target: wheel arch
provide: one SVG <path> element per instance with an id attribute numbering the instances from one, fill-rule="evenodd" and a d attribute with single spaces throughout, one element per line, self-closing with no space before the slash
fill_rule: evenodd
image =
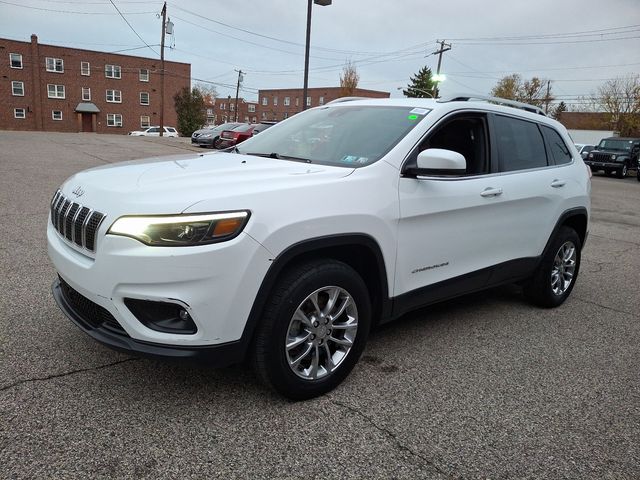
<path id="1" fill-rule="evenodd" d="M 360 275 L 367 286 L 372 302 L 372 327 L 379 323 L 380 319 L 385 318 L 391 315 L 391 305 L 388 286 L 386 265 L 378 242 L 369 235 L 358 233 L 326 236 L 305 240 L 292 245 L 279 254 L 273 261 L 262 282 L 255 298 L 241 338 L 245 356 L 252 341 L 255 330 L 268 299 L 278 279 L 287 268 L 304 261 L 319 258 L 331 258 L 342 262 L 350 266 Z"/>
<path id="2" fill-rule="evenodd" d="M 581 248 L 584 247 L 588 233 L 588 213 L 586 208 L 582 207 L 577 207 L 565 211 L 558 220 L 547 242 L 541 258 L 546 254 L 559 230 L 564 226 L 569 227 L 576 231 L 580 239 L 581 244 Z"/>

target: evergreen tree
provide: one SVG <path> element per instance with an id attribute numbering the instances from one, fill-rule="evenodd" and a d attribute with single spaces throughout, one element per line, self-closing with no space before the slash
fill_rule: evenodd
<path id="1" fill-rule="evenodd" d="M 432 77 L 432 73 L 431 69 L 425 66 L 414 76 L 410 78 L 411 83 L 408 86 L 406 90 L 403 90 L 403 94 L 407 97 L 416 98 L 430 98 L 437 97 L 437 82 L 434 81 Z"/>
<path id="2" fill-rule="evenodd" d="M 556 119 L 554 120 L 559 120 L 562 113 L 567 111 L 567 106 L 565 102 L 561 101 L 555 108 L 552 114 L 552 118 Z"/>
<path id="3" fill-rule="evenodd" d="M 175 109 L 178 117 L 178 123 L 177 128 L 180 133 L 185 136 L 189 136 L 204 125 L 206 121 L 205 104 L 202 92 L 197 87 L 191 90 L 187 87 L 185 87 L 174 96 Z"/>

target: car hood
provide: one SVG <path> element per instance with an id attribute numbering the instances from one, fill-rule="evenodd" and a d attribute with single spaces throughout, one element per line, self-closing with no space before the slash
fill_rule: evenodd
<path id="1" fill-rule="evenodd" d="M 610 155 L 615 155 L 619 156 L 630 155 L 630 152 L 625 150 L 605 150 L 595 149 L 588 153 L 594 153 L 592 154 L 600 153 Z"/>
<path id="2" fill-rule="evenodd" d="M 310 187 L 339 179 L 353 172 L 351 168 L 318 165 L 222 152 L 208 154 L 171 156 L 126 162 L 100 167 L 80 172 L 69 178 L 60 189 L 65 195 L 77 202 L 108 214 L 141 214 L 180 213 L 197 203 L 204 201 L 215 204 L 218 210 L 233 208 L 252 208 L 252 203 L 259 202 L 261 193 L 291 189 L 309 191 Z M 83 192 L 78 197 L 74 192 Z"/>
<path id="3" fill-rule="evenodd" d="M 201 130 L 196 130 L 192 135 L 198 134 L 196 135 L 201 135 L 205 133 L 219 133 L 219 132 L 213 129 L 199 129 Z"/>

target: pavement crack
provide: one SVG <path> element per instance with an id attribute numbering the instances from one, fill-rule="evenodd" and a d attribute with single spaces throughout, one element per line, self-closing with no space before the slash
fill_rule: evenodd
<path id="1" fill-rule="evenodd" d="M 39 377 L 21 380 L 9 384 L 0 388 L 0 392 L 6 391 L 18 386 L 28 383 L 44 381 L 74 375 L 74 374 L 100 370 L 128 362 L 140 360 L 139 358 L 133 357 L 107 364 L 86 368 L 74 370 L 57 374 L 53 374 L 43 377 Z"/>
<path id="2" fill-rule="evenodd" d="M 636 316 L 637 314 L 627 311 L 618 309 L 590 300 L 584 299 L 586 298 L 577 297 L 578 300 L 587 303 L 600 307 L 604 309 L 623 314 L 632 316 Z"/>
<path id="3" fill-rule="evenodd" d="M 370 425 L 391 440 L 398 450 L 408 453 L 412 456 L 417 458 L 427 465 L 448 478 L 463 478 L 461 477 L 455 477 L 442 469 L 431 460 L 418 452 L 415 451 L 401 442 L 395 433 L 383 426 L 378 425 L 373 419 L 352 406 L 334 399 L 329 399 L 330 402 L 336 405 L 344 408 L 355 414 L 366 421 Z"/>

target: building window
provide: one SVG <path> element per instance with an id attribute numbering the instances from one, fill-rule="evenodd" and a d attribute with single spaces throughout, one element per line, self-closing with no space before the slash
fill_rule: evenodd
<path id="1" fill-rule="evenodd" d="M 90 63 L 88 62 L 83 62 L 85 61 L 81 62 L 81 75 L 84 76 L 90 76 Z"/>
<path id="2" fill-rule="evenodd" d="M 300 98 L 296 97 L 295 102 L 296 107 L 299 107 L 299 99 Z"/>
<path id="3" fill-rule="evenodd" d="M 143 105 L 149 105 L 149 93 L 147 92 L 140 92 L 140 104 Z"/>
<path id="4" fill-rule="evenodd" d="M 288 112 L 284 112 L 283 117 L 283 119 L 287 119 L 288 117 Z"/>
<path id="5" fill-rule="evenodd" d="M 254 104 L 249 104 L 248 107 L 248 112 L 251 113 L 255 113 L 256 109 L 256 105 Z"/>
<path id="6" fill-rule="evenodd" d="M 258 117 L 254 116 L 252 118 L 252 123 L 257 123 L 257 118 Z"/>
<path id="7" fill-rule="evenodd" d="M 278 98 L 276 95 L 273 99 L 273 105 L 276 106 L 278 105 Z"/>
<path id="8" fill-rule="evenodd" d="M 90 101 L 91 99 L 91 89 L 88 87 L 82 87 L 82 100 L 85 101 Z"/>
<path id="9" fill-rule="evenodd" d="M 107 114 L 107 126 L 112 127 L 122 127 L 122 115 L 120 114 Z"/>
<path id="10" fill-rule="evenodd" d="M 140 127 L 142 128 L 146 128 L 150 127 L 150 117 L 145 115 L 140 117 Z"/>
<path id="11" fill-rule="evenodd" d="M 53 110 L 52 113 L 52 119 L 56 121 L 61 121 L 62 119 L 62 111 L 57 110 Z"/>
<path id="12" fill-rule="evenodd" d="M 234 103 L 230 103 L 230 111 L 233 111 L 231 112 L 235 111 L 235 105 Z"/>
<path id="13" fill-rule="evenodd" d="M 22 54 L 12 53 L 9 54 L 10 58 L 10 67 L 13 68 L 18 69 L 22 69 L 23 67 L 22 58 Z"/>
<path id="14" fill-rule="evenodd" d="M 46 70 L 49 72 L 63 73 L 64 71 L 63 60 L 58 58 L 46 57 Z"/>
<path id="15" fill-rule="evenodd" d="M 224 110 L 226 109 L 226 105 L 225 103 L 221 103 L 220 106 L 220 110 Z"/>
<path id="16" fill-rule="evenodd" d="M 14 118 L 19 119 L 25 119 L 26 117 L 26 112 L 24 108 L 15 108 L 14 111 Z"/>
<path id="17" fill-rule="evenodd" d="M 312 97 L 308 96 L 307 95 L 306 102 L 307 107 L 310 107 L 311 105 L 311 98 Z"/>
<path id="18" fill-rule="evenodd" d="M 244 121 L 245 123 L 249 123 L 249 116 L 245 116 Z"/>
<path id="19" fill-rule="evenodd" d="M 121 95 L 121 91 L 117 90 L 106 90 L 106 101 L 110 103 L 121 103 L 122 101 Z"/>
<path id="20" fill-rule="evenodd" d="M 139 69 L 139 81 L 144 82 L 149 82 L 149 70 L 147 69 Z"/>
<path id="21" fill-rule="evenodd" d="M 262 120 L 266 120 L 267 118 L 267 114 L 266 112 L 262 112 Z"/>
<path id="22" fill-rule="evenodd" d="M 213 115 L 213 109 L 211 108 L 207 108 L 206 111 L 207 115 Z"/>
<path id="23" fill-rule="evenodd" d="M 107 65 L 109 64 L 105 65 L 105 77 L 107 78 L 111 78 L 120 79 L 121 77 L 121 67 L 117 65 Z"/>
<path id="24" fill-rule="evenodd" d="M 268 104 L 268 99 L 267 97 L 263 97 L 262 100 L 262 104 L 263 106 L 267 106 Z"/>
<path id="25" fill-rule="evenodd" d="M 321 96 L 319 98 L 319 105 L 324 105 L 324 98 L 325 97 Z"/>
<path id="26" fill-rule="evenodd" d="M 284 105 L 286 106 L 290 106 L 290 97 L 285 97 L 284 100 Z"/>
<path id="27" fill-rule="evenodd" d="M 20 81 L 12 81 L 12 95 L 15 96 L 24 96 L 24 82 Z"/>
<path id="28" fill-rule="evenodd" d="M 65 97 L 65 89 L 64 85 L 47 84 L 48 94 L 48 98 L 55 98 L 64 99 Z"/>

